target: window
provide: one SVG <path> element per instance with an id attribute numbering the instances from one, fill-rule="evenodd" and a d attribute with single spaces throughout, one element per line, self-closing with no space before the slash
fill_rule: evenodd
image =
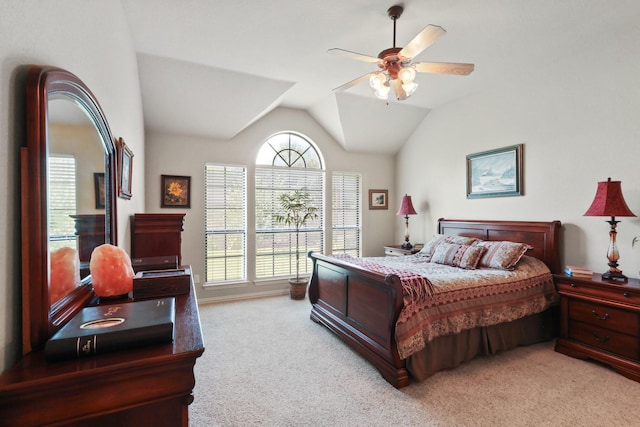
<path id="1" fill-rule="evenodd" d="M 75 222 L 71 216 L 76 214 L 76 165 L 75 158 L 69 155 L 51 154 L 49 158 L 48 166 L 49 170 L 48 204 L 49 208 L 49 231 L 50 249 L 53 250 L 63 247 L 76 247 Z"/>
<path id="2" fill-rule="evenodd" d="M 290 193 L 296 190 L 308 191 L 317 210 L 318 218 L 309 221 L 300 229 L 298 247 L 299 247 L 300 273 L 305 274 L 311 272 L 311 263 L 306 255 L 309 250 L 323 252 L 323 204 L 324 173 L 320 155 L 312 143 L 300 135 L 292 133 L 280 133 L 269 138 L 262 147 L 257 158 L 255 194 L 256 202 L 256 279 L 296 275 L 296 230 L 284 224 L 276 223 L 273 218 L 274 213 L 281 211 L 279 196 L 284 193 Z"/>
<path id="3" fill-rule="evenodd" d="M 205 164 L 205 224 L 206 282 L 217 283 L 246 280 L 246 167 Z"/>
<path id="4" fill-rule="evenodd" d="M 333 195 L 332 200 L 332 253 L 345 253 L 356 257 L 360 257 L 360 240 L 361 230 L 360 226 L 361 212 L 360 194 L 361 194 L 360 184 L 361 178 L 359 174 L 353 173 L 337 173 L 333 173 L 332 182 Z"/>

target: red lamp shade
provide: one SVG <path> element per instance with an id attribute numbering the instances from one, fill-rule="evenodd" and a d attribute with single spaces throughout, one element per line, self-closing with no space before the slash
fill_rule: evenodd
<path id="1" fill-rule="evenodd" d="M 636 215 L 631 212 L 624 199 L 621 189 L 621 181 L 611 181 L 611 177 L 608 180 L 603 182 L 598 182 L 597 190 L 594 200 L 584 216 L 616 216 L 635 217 Z"/>
<path id="2" fill-rule="evenodd" d="M 397 213 L 397 215 L 416 215 L 417 213 L 414 208 L 412 204 L 411 196 L 409 196 L 405 194 L 402 199 L 401 205 Z"/>
<path id="3" fill-rule="evenodd" d="M 584 215 L 587 216 L 606 216 L 612 219 L 605 221 L 610 224 L 610 241 L 607 254 L 609 270 L 601 275 L 603 280 L 627 280 L 627 278 L 618 267 L 619 254 L 616 243 L 616 227 L 619 222 L 614 217 L 621 216 L 631 217 L 636 216 L 629 208 L 626 203 L 622 194 L 620 181 L 613 181 L 609 178 L 604 182 L 598 182 L 596 194 L 592 204 Z"/>

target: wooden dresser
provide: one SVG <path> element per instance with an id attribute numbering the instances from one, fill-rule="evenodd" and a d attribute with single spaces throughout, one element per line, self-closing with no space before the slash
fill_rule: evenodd
<path id="1" fill-rule="evenodd" d="M 600 274 L 594 274 L 591 279 L 570 277 L 562 275 L 554 276 L 561 299 L 561 315 L 560 334 L 555 347 L 557 351 L 573 357 L 585 359 L 589 358 L 607 364 L 623 375 L 636 381 L 640 381 L 640 280 L 631 278 L 626 282 L 603 281 Z"/>
<path id="2" fill-rule="evenodd" d="M 74 215 L 70 216 L 74 219 L 78 245 L 80 262 L 89 262 L 94 248 L 105 243 L 105 214 L 85 214 L 83 215 Z"/>
<path id="3" fill-rule="evenodd" d="M 68 426 L 188 426 L 188 406 L 194 399 L 192 392 L 195 382 L 193 369 L 197 358 L 205 352 L 194 287 L 192 279 L 190 293 L 176 296 L 175 338 L 173 343 L 150 346 L 62 362 L 46 362 L 43 349 L 26 354 L 18 364 L 0 376 L 0 426 L 41 426 L 45 425 Z"/>
<path id="4" fill-rule="evenodd" d="M 140 258 L 170 256 L 174 255 L 178 257 L 178 264 L 182 263 L 181 254 L 181 240 L 185 213 L 173 214 L 162 214 L 146 213 L 144 214 L 136 214 L 130 217 L 131 223 L 131 258 Z"/>

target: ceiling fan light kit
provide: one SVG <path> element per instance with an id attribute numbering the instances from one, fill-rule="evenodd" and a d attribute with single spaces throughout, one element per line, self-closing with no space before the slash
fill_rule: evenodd
<path id="1" fill-rule="evenodd" d="M 392 85 L 398 101 L 406 99 L 416 91 L 418 85 L 415 81 L 416 73 L 428 73 L 462 75 L 469 75 L 474 69 L 474 65 L 465 63 L 448 63 L 418 62 L 412 63 L 413 58 L 424 50 L 447 32 L 443 28 L 433 25 L 428 25 L 403 48 L 396 47 L 396 22 L 403 12 L 403 6 L 395 5 L 388 9 L 387 14 L 394 21 L 393 36 L 393 47 L 384 50 L 379 53 L 377 58 L 337 48 L 329 49 L 329 53 L 335 53 L 365 62 L 376 63 L 381 70 L 366 74 L 338 87 L 334 91 L 343 91 L 368 79 L 370 86 L 373 90 L 376 97 L 387 100 Z"/>

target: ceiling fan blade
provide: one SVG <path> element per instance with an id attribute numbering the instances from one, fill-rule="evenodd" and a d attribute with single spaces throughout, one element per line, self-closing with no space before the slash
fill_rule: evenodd
<path id="1" fill-rule="evenodd" d="M 341 92 L 362 82 L 368 80 L 373 73 L 369 73 L 359 77 L 340 86 L 332 90 L 335 92 Z"/>
<path id="2" fill-rule="evenodd" d="M 400 49 L 399 55 L 408 58 L 413 58 L 416 56 L 432 44 L 447 32 L 441 27 L 429 24 L 422 31 L 401 50 Z"/>
<path id="3" fill-rule="evenodd" d="M 444 63 L 427 62 L 423 63 L 414 63 L 413 65 L 417 72 L 426 73 L 448 74 L 461 75 L 467 75 L 474 71 L 474 64 L 462 63 Z"/>
<path id="4" fill-rule="evenodd" d="M 333 48 L 328 50 L 329 53 L 337 54 L 343 56 L 361 61 L 372 63 L 377 63 L 381 61 L 379 58 L 366 55 L 346 50 L 337 48 Z"/>
<path id="5" fill-rule="evenodd" d="M 407 99 L 408 97 L 405 91 L 402 86 L 402 83 L 400 79 L 393 79 L 395 80 L 391 80 L 394 91 L 396 95 L 397 100 L 401 101 Z"/>

